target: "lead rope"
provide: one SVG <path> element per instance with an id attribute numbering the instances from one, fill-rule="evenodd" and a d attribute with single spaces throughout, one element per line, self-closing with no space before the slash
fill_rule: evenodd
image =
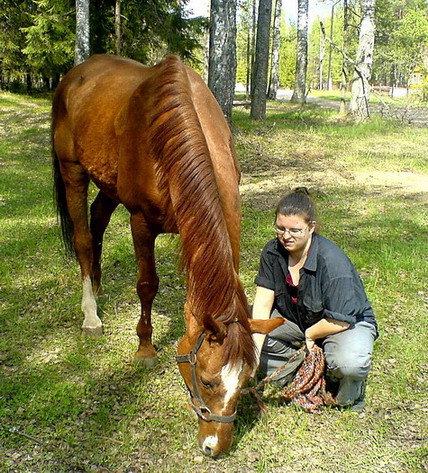
<path id="1" fill-rule="evenodd" d="M 295 352 L 285 364 L 281 366 L 271 374 L 262 379 L 255 387 L 251 387 L 241 390 L 241 395 L 250 394 L 255 400 L 263 416 L 267 411 L 265 403 L 263 401 L 259 392 L 263 386 L 269 383 L 277 376 L 287 369 L 301 354 L 307 351 L 306 346 L 303 346 Z"/>
<path id="2" fill-rule="evenodd" d="M 282 393 L 285 400 L 290 401 L 299 406 L 308 412 L 318 412 L 322 406 L 328 406 L 337 405 L 335 398 L 327 391 L 325 377 L 324 378 L 326 364 L 323 352 L 320 347 L 315 346 L 306 356 L 297 372 L 290 386 L 283 388 Z M 263 386 L 270 382 L 281 373 L 288 368 L 291 363 L 295 361 L 302 352 L 307 352 L 306 346 L 303 346 L 283 365 L 276 370 L 276 371 L 259 382 L 257 386 L 242 390 L 242 394 L 249 394 L 254 397 L 262 414 L 265 414 L 267 409 L 261 398 L 259 391 Z"/>

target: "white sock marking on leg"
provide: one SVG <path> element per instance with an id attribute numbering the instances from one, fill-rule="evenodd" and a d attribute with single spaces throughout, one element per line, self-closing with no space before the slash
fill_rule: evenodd
<path id="1" fill-rule="evenodd" d="M 81 307 L 84 314 L 83 328 L 97 328 L 102 326 L 102 322 L 97 315 L 97 306 L 95 297 L 93 292 L 91 278 L 88 276 L 83 279 L 82 288 L 83 291 Z"/>

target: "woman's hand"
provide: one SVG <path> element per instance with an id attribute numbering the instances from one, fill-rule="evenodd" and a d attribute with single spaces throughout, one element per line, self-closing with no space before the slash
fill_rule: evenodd
<path id="1" fill-rule="evenodd" d="M 307 335 L 307 330 L 305 333 L 305 340 L 306 346 L 309 351 L 311 351 L 315 345 L 315 340 L 314 340 Z"/>

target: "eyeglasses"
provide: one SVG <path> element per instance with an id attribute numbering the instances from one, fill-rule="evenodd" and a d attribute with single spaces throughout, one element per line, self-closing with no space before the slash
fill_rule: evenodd
<path id="1" fill-rule="evenodd" d="M 274 225 L 274 229 L 276 233 L 278 236 L 282 236 L 287 232 L 288 232 L 290 236 L 295 237 L 301 236 L 306 229 L 308 228 L 309 224 L 304 228 L 302 229 L 297 228 L 293 228 L 287 229 L 289 228 L 284 228 L 278 227 L 275 223 Z"/>

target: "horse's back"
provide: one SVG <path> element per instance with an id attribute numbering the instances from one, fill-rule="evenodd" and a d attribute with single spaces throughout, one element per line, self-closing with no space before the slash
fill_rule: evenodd
<path id="1" fill-rule="evenodd" d="M 98 185 L 113 197 L 117 198 L 116 189 L 118 162 L 118 144 L 115 129 L 115 122 L 116 118 L 135 90 L 145 78 L 149 68 L 129 59 L 105 55 L 96 55 L 69 71 L 64 77 L 56 91 L 53 103 L 53 135 L 55 147 L 60 159 L 64 161 L 78 161 Z"/>
<path id="2" fill-rule="evenodd" d="M 96 55 L 70 71 L 61 82 L 54 97 L 54 140 L 57 151 L 65 161 L 77 160 L 89 175 L 103 191 L 133 211 L 145 205 L 143 212 L 161 222 L 166 209 L 159 182 L 162 177 L 157 170 L 162 168 L 161 161 L 166 159 L 163 151 L 156 150 L 161 140 L 170 148 L 178 139 L 187 142 L 187 150 L 197 158 L 197 148 L 205 148 L 204 154 L 212 163 L 225 216 L 230 226 L 239 226 L 239 196 L 238 187 L 239 173 L 229 128 L 217 102 L 200 76 L 174 56 L 169 56 L 155 66 L 148 67 L 132 60 L 113 56 Z M 157 128 L 160 134 L 154 138 L 152 132 Z M 229 234 L 240 234 L 231 228 Z M 186 166 L 193 166 L 191 159 Z"/>

